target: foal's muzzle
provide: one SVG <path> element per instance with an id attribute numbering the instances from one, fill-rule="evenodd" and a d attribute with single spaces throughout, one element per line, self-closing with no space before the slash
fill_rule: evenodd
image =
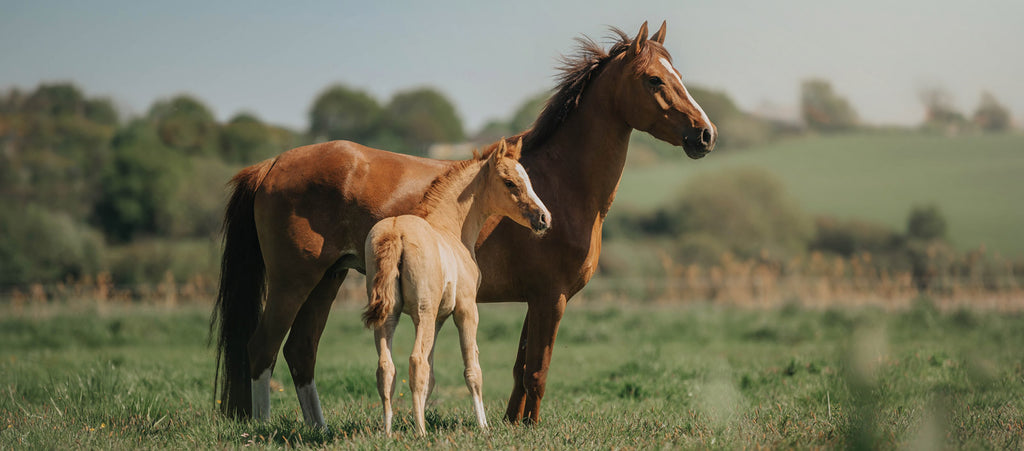
<path id="1" fill-rule="evenodd" d="M 550 216 L 548 212 L 543 212 L 538 215 L 531 218 L 531 227 L 534 232 L 538 234 L 542 234 L 548 230 L 550 226 Z"/>

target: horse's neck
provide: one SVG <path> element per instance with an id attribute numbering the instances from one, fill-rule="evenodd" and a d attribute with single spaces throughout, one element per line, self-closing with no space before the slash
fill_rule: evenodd
<path id="1" fill-rule="evenodd" d="M 547 179 L 547 187 L 558 187 L 559 210 L 578 213 L 588 217 L 599 215 L 603 218 L 612 202 L 623 172 L 632 128 L 620 118 L 613 114 L 613 107 L 607 97 L 585 94 L 578 109 L 574 111 L 547 141 L 522 159 L 524 166 L 532 168 L 531 175 L 537 186 L 537 178 Z"/>
<path id="2" fill-rule="evenodd" d="M 480 192 L 483 185 L 483 171 L 486 166 L 477 166 L 468 168 L 455 175 L 452 183 L 448 185 L 442 194 L 442 198 L 435 208 L 424 216 L 425 220 L 437 229 L 455 236 L 472 252 L 477 238 L 487 213 L 477 200 L 482 197 Z"/>

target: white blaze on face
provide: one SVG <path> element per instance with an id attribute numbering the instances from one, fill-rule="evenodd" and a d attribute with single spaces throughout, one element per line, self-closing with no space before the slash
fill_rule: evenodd
<path id="1" fill-rule="evenodd" d="M 711 123 L 710 119 L 696 101 L 692 97 L 683 84 L 679 72 L 664 58 L 660 58 L 660 62 L 670 74 L 674 75 L 679 84 L 686 96 L 688 101 L 697 109 L 701 116 L 701 118 L 704 123 L 705 127 L 710 127 Z"/>
<path id="2" fill-rule="evenodd" d="M 525 169 L 521 164 L 517 162 L 516 167 L 517 172 L 524 181 L 527 189 L 527 193 L 528 197 L 542 209 L 546 216 L 550 218 L 550 213 L 544 204 L 534 191 L 528 175 L 525 170 Z"/>

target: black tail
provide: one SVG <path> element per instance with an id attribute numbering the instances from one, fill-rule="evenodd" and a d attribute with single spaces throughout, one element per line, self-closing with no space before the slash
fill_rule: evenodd
<path id="1" fill-rule="evenodd" d="M 220 385 L 220 410 L 231 417 L 246 418 L 251 417 L 251 380 L 247 345 L 259 321 L 265 288 L 265 268 L 255 226 L 254 211 L 254 199 L 256 190 L 275 160 L 267 160 L 242 170 L 231 179 L 234 189 L 227 206 L 223 225 L 224 241 L 219 290 L 210 325 L 211 342 L 217 327 L 217 370 L 214 383 Z"/>

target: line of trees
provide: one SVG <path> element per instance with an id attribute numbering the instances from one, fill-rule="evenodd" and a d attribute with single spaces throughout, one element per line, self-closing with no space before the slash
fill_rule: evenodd
<path id="1" fill-rule="evenodd" d="M 931 87 L 920 91 L 919 96 L 925 109 L 925 113 L 921 128 L 927 131 L 937 131 L 951 133 L 956 133 L 973 129 L 985 132 L 1003 132 L 1011 129 L 1013 125 L 1009 109 L 1002 104 L 989 92 L 982 92 L 978 105 L 970 117 L 962 113 L 954 106 L 951 93 L 941 88 Z M 809 79 L 802 82 L 800 99 L 802 119 L 808 128 L 821 132 L 840 132 L 854 130 L 863 126 L 856 112 L 846 98 L 835 92 L 828 81 L 820 79 Z"/>
<path id="2" fill-rule="evenodd" d="M 216 273 L 216 243 L 225 195 L 225 183 L 239 168 L 303 144 L 344 138 L 383 149 L 424 156 L 432 143 L 470 141 L 484 143 L 528 129 L 543 107 L 549 93 L 542 93 L 526 100 L 508 119 L 492 121 L 469 139 L 453 104 L 438 90 L 426 87 L 399 92 L 383 103 L 365 91 L 342 85 L 329 86 L 314 98 L 309 111 L 309 129 L 298 131 L 265 123 L 252 113 L 242 112 L 221 123 L 201 100 L 184 94 L 157 101 L 142 116 L 125 117 L 109 99 L 88 96 L 72 83 L 43 84 L 29 92 L 13 89 L 0 94 L 0 254 L 0 286 L 30 282 L 59 280 L 112 269 L 117 283 L 164 279 L 167 268 L 174 268 L 176 278 L 186 277 L 191 273 Z M 720 150 L 741 149 L 803 131 L 797 126 L 743 112 L 726 93 L 693 86 L 690 91 L 720 128 Z M 807 127 L 824 132 L 849 130 L 862 126 L 854 109 L 824 80 L 809 80 L 802 85 L 801 102 Z M 927 124 L 971 124 L 981 130 L 1004 131 L 1012 123 L 1008 110 L 991 95 L 986 93 L 970 121 L 950 107 L 947 95 L 937 91 L 926 96 Z M 641 224 L 609 224 L 634 233 L 662 233 L 647 229 L 668 227 L 687 236 L 686 248 L 708 254 L 723 247 L 697 226 L 707 209 L 691 209 L 689 213 L 667 210 Z M 648 154 L 654 158 L 679 157 L 678 150 L 639 132 L 633 135 L 631 155 Z M 813 227 L 777 228 L 800 237 L 776 236 L 768 229 L 755 231 L 784 248 L 793 247 L 793 239 L 803 243 Z M 746 180 L 770 192 L 773 183 L 753 176 Z M 720 195 L 695 188 L 690 195 Z M 785 206 L 765 207 L 783 212 Z M 737 214 L 756 210 L 736 208 Z"/>
<path id="3" fill-rule="evenodd" d="M 435 142 L 457 142 L 466 139 L 462 123 L 449 99 L 433 88 L 420 88 L 398 93 L 384 106 L 367 93 L 339 85 L 331 86 L 318 95 L 309 111 L 310 129 L 301 132 L 265 123 L 252 113 L 240 112 L 222 124 L 201 100 L 185 94 L 157 101 L 141 117 L 123 117 L 110 99 L 88 96 L 72 83 L 42 84 L 29 93 L 14 88 L 0 95 L 0 239 L 0 286 L 62 280 L 114 269 L 117 283 L 164 279 L 167 268 L 176 268 L 176 278 L 188 277 L 190 271 L 216 273 L 216 244 L 225 196 L 225 184 L 239 168 L 303 144 L 334 139 L 349 139 L 394 151 L 422 155 Z"/>

